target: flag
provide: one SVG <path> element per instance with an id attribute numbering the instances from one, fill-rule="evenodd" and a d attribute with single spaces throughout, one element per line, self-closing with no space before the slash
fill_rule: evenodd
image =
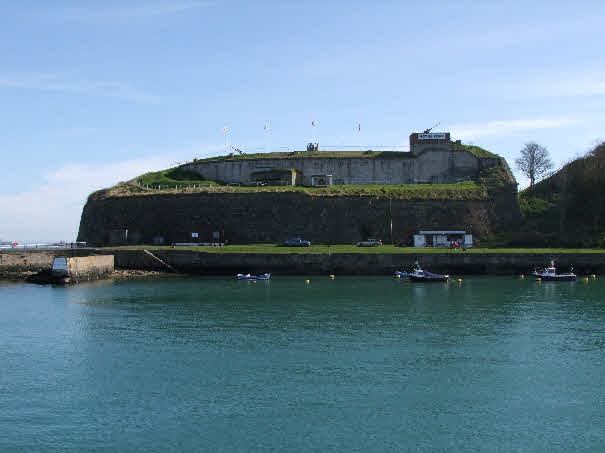
<path id="1" fill-rule="evenodd" d="M 360 130 L 360 123 L 358 123 L 357 127 L 358 133 Z"/>
<path id="2" fill-rule="evenodd" d="M 316 123 L 315 125 L 315 121 L 312 121 L 311 125 L 312 123 L 312 127 L 315 127 Z"/>
<path id="3" fill-rule="evenodd" d="M 270 128 L 270 126 L 268 122 L 266 122 L 264 126 L 264 130 L 269 130 Z"/>
<path id="4" fill-rule="evenodd" d="M 228 129 L 228 127 L 224 127 L 223 130 L 225 133 Z"/>

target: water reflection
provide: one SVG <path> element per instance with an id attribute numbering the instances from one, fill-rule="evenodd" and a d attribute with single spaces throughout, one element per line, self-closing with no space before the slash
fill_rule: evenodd
<path id="1" fill-rule="evenodd" d="M 493 450 L 509 444 L 511 449 L 538 448 L 546 437 L 567 450 L 597 450 L 604 440 L 601 403 L 605 395 L 599 380 L 604 362 L 605 285 L 598 281 L 542 285 L 532 279 L 475 277 L 447 284 L 418 284 L 396 279 L 339 277 L 332 281 L 325 277 L 284 277 L 254 284 L 227 278 L 196 278 L 94 282 L 68 287 L 0 286 L 0 339 L 3 368 L 3 407 L 0 424 L 10 427 L 0 445 L 27 451 L 22 439 L 36 438 L 40 445 L 59 445 L 58 450 L 109 448 L 135 451 L 170 450 L 177 436 L 184 450 L 200 450 L 199 438 L 230 452 L 258 444 L 262 432 L 263 450 L 316 451 L 326 444 L 367 451 L 375 447 L 366 433 L 391 441 L 393 449 L 414 450 L 425 441 L 427 450 Z M 517 436 L 514 444 L 502 434 L 502 426 Z"/>

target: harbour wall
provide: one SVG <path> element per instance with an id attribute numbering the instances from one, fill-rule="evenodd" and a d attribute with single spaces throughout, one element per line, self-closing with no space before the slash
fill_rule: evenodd
<path id="1" fill-rule="evenodd" d="M 102 278 L 112 273 L 114 269 L 114 255 L 93 255 L 95 256 L 73 257 L 67 258 L 67 266 L 69 277 L 76 280 L 88 280 Z"/>
<path id="2" fill-rule="evenodd" d="M 114 271 L 114 255 L 105 253 L 97 253 L 91 250 L 79 249 L 61 249 L 53 251 L 49 250 L 39 251 L 35 250 L 27 251 L 8 251 L 0 254 L 0 278 L 21 279 L 33 273 L 44 273 L 51 270 L 54 258 L 61 256 L 67 258 L 67 264 L 68 276 L 75 281 L 90 280 L 102 278 Z"/>
<path id="3" fill-rule="evenodd" d="M 0 252 L 0 271 L 11 272 L 32 271 L 34 272 L 51 268 L 54 257 L 57 256 L 76 257 L 87 256 L 91 254 L 91 250 L 87 249 L 62 249 L 50 250 L 26 249 L 24 250 L 8 250 Z"/>
<path id="4" fill-rule="evenodd" d="M 605 253 L 570 253 L 556 255 L 537 253 L 468 253 L 464 252 L 415 254 L 411 253 L 393 254 L 376 254 L 372 253 L 352 254 L 251 254 L 229 253 L 208 253 L 183 250 L 153 250 L 153 254 L 180 272 L 191 274 L 208 275 L 234 275 L 238 273 L 258 273 L 269 272 L 275 275 L 390 275 L 396 270 L 410 270 L 417 260 L 427 270 L 458 275 L 499 275 L 528 274 L 536 267 L 545 267 L 554 256 L 560 270 L 565 271 L 573 266 L 578 275 L 597 273 L 605 273 Z M 146 270 L 167 271 L 166 267 L 142 250 L 113 250 L 116 268 Z"/>
<path id="5" fill-rule="evenodd" d="M 566 270 L 573 266 L 578 275 L 597 273 L 605 275 L 605 253 L 564 253 L 556 254 L 534 253 L 469 253 L 465 252 L 380 254 L 376 253 L 344 254 L 340 253 L 328 254 L 267 254 L 211 253 L 183 250 L 152 250 L 154 255 L 182 273 L 204 275 L 233 275 L 244 272 L 258 273 L 269 272 L 275 275 L 325 275 L 329 274 L 350 275 L 390 275 L 396 270 L 408 270 L 412 268 L 416 260 L 428 270 L 459 275 L 498 275 L 527 274 L 535 267 L 543 267 L 554 257 L 559 269 Z M 105 269 L 103 273 L 109 272 L 112 259 L 116 269 L 168 271 L 167 267 L 142 250 L 76 250 L 75 254 L 86 254 L 86 258 L 79 258 L 75 265 L 80 275 L 94 266 Z M 0 278 L 13 276 L 19 272 L 50 270 L 54 256 L 67 256 L 64 252 L 20 252 L 0 253 Z M 90 278 L 97 278 L 92 273 Z"/>

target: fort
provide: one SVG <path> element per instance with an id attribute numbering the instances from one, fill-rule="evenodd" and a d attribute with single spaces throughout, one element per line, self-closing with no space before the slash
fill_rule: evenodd
<path id="1" fill-rule="evenodd" d="M 222 241 L 233 243 L 275 243 L 299 235 L 315 243 L 353 243 L 368 237 L 377 237 L 393 243 L 406 243 L 419 229 L 465 230 L 480 240 L 490 233 L 514 229 L 520 218 L 516 181 L 504 159 L 481 148 L 452 141 L 449 133 L 425 133 L 410 134 L 410 152 L 384 151 L 320 151 L 318 144 L 309 144 L 307 151 L 257 154 L 232 154 L 189 162 L 171 171 L 188 177 L 186 181 L 175 180 L 170 184 L 153 184 L 154 178 L 161 173 L 144 175 L 132 181 L 91 194 L 83 210 L 78 239 L 94 246 L 187 243 Z"/>
<path id="2" fill-rule="evenodd" d="M 481 170 L 499 164 L 500 160 L 498 156 L 480 148 L 462 145 L 461 141 L 451 142 L 449 133 L 412 133 L 410 137 L 410 152 L 380 151 L 320 151 L 318 143 L 310 143 L 305 151 L 296 151 L 289 153 L 278 153 L 241 155 L 233 154 L 226 156 L 201 160 L 185 165 L 183 169 L 199 174 L 202 178 L 229 184 L 255 185 L 291 185 L 314 186 L 362 184 L 449 184 L 477 179 Z"/>

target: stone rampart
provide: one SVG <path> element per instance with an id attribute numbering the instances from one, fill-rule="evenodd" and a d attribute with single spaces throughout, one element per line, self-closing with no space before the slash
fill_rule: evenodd
<path id="1" fill-rule="evenodd" d="M 211 240 L 214 232 L 230 243 L 279 243 L 291 237 L 302 236 L 313 243 L 350 244 L 373 236 L 391 243 L 391 224 L 393 242 L 407 242 L 418 229 L 465 230 L 479 238 L 484 237 L 491 231 L 505 231 L 518 217 L 518 204 L 515 193 L 509 191 L 496 200 L 399 200 L 369 196 L 317 196 L 294 192 L 270 193 L 183 193 L 89 199 L 82 214 L 78 239 L 94 246 L 107 246 L 137 244 L 167 244 L 179 242 L 205 242 Z"/>

